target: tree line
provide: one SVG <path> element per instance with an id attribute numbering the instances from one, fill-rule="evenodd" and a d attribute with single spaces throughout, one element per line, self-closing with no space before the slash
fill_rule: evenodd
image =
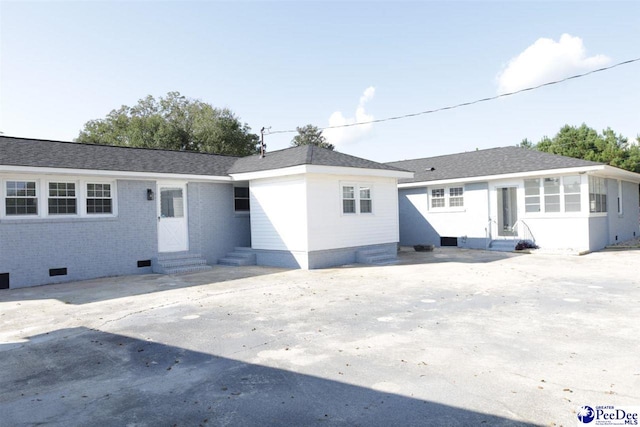
<path id="1" fill-rule="evenodd" d="M 132 107 L 124 105 L 113 110 L 104 118 L 88 121 L 74 141 L 84 143 L 200 152 L 239 156 L 245 156 L 258 153 L 259 137 L 229 109 L 225 108 L 220 109 L 199 100 L 188 98 L 175 91 L 157 99 L 150 95 L 140 100 Z M 334 146 L 328 143 L 318 128 L 311 125 L 296 128 L 299 132 L 291 141 L 291 146 L 306 145 L 316 145 L 333 150 Z"/>
<path id="2" fill-rule="evenodd" d="M 631 142 L 625 137 L 608 128 L 601 133 L 583 123 L 580 127 L 564 125 L 552 139 L 546 136 L 536 143 L 534 143 L 527 139 L 521 141 L 517 146 L 540 151 L 555 154 L 603 163 L 640 174 L 640 135 L 636 138 L 636 142 Z"/>
<path id="3" fill-rule="evenodd" d="M 137 104 L 131 107 L 124 105 L 110 112 L 105 118 L 93 120 L 86 123 L 76 139 L 76 142 L 199 152 L 241 156 L 257 154 L 260 138 L 228 108 L 216 108 L 199 100 L 188 98 L 177 92 L 170 92 L 157 100 L 151 95 L 139 100 Z M 601 133 L 583 124 L 578 127 L 566 125 L 552 138 L 544 137 L 536 143 L 524 138 L 517 146 L 550 153 L 604 163 L 640 174 L 640 134 L 635 143 L 608 128 Z M 291 141 L 291 146 L 313 145 L 333 150 L 334 146 L 327 141 L 318 127 L 309 124 L 296 128 L 298 132 Z"/>

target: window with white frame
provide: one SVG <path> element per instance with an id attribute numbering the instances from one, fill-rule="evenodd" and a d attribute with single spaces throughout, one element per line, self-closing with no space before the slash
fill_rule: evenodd
<path id="1" fill-rule="evenodd" d="M 355 186 L 342 186 L 342 203 L 343 213 L 347 214 L 352 213 L 356 213 L 355 192 Z"/>
<path id="2" fill-rule="evenodd" d="M 114 216 L 117 210 L 116 191 L 116 181 L 96 181 L 75 180 L 71 177 L 48 177 L 44 176 L 39 178 L 15 176 L 0 180 L 0 217 L 8 219 L 15 218 L 53 218 L 65 216 L 85 217 L 90 216 Z"/>
<path id="3" fill-rule="evenodd" d="M 607 203 L 606 180 L 599 177 L 589 176 L 589 208 L 591 213 L 600 213 L 607 212 Z"/>
<path id="4" fill-rule="evenodd" d="M 544 178 L 543 182 L 544 200 L 544 206 L 545 212 L 551 212 L 553 213 L 561 211 L 560 206 L 560 177 L 554 177 L 552 178 Z"/>
<path id="5" fill-rule="evenodd" d="M 434 208 L 438 208 L 445 207 L 445 189 L 443 188 L 439 188 L 437 189 L 432 189 L 431 192 L 431 207 Z"/>
<path id="6" fill-rule="evenodd" d="M 48 215 L 70 215 L 77 214 L 76 184 L 71 182 L 48 182 Z"/>
<path id="7" fill-rule="evenodd" d="M 432 188 L 430 193 L 431 197 L 431 208 L 441 208 L 450 207 L 454 208 L 459 207 L 464 207 L 464 187 L 444 187 L 442 188 Z"/>
<path id="8" fill-rule="evenodd" d="M 5 182 L 5 214 L 8 216 L 33 215 L 38 216 L 38 196 L 37 181 L 24 181 L 12 180 Z"/>
<path id="9" fill-rule="evenodd" d="M 525 198 L 525 213 L 542 213 L 581 212 L 581 177 L 577 175 L 570 176 L 538 178 L 528 179 L 524 180 Z"/>
<path id="10" fill-rule="evenodd" d="M 234 208 L 235 212 L 248 212 L 250 209 L 250 204 L 249 187 L 234 187 Z"/>
<path id="11" fill-rule="evenodd" d="M 373 213 L 373 202 L 372 189 L 371 185 L 363 184 L 341 184 L 342 214 L 369 214 Z"/>
<path id="12" fill-rule="evenodd" d="M 371 191 L 370 187 L 360 187 L 359 189 L 360 209 L 360 213 L 372 213 L 372 206 Z"/>
<path id="13" fill-rule="evenodd" d="M 111 184 L 107 183 L 86 183 L 86 214 L 109 214 L 113 213 L 113 206 L 111 188 Z"/>
<path id="14" fill-rule="evenodd" d="M 463 187 L 452 187 L 454 188 L 449 188 L 449 206 L 452 207 L 463 207 L 464 205 L 464 199 L 463 194 L 464 192 Z"/>
<path id="15" fill-rule="evenodd" d="M 566 176 L 562 177 L 564 198 L 564 208 L 565 212 L 581 212 L 581 178 L 578 174 L 573 176 Z"/>
<path id="16" fill-rule="evenodd" d="M 540 193 L 540 179 L 536 178 L 537 179 L 528 179 L 524 181 L 525 193 L 525 212 L 530 213 L 537 212 L 541 212 Z"/>

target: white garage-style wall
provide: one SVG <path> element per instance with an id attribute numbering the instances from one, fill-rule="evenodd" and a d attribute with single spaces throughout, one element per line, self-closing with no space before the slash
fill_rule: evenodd
<path id="1" fill-rule="evenodd" d="M 288 260 L 283 264 L 294 267 L 308 268 L 306 255 L 309 246 L 307 230 L 308 226 L 307 211 L 307 189 L 304 175 L 259 179 L 250 181 L 251 231 L 252 249 L 277 252 L 266 253 L 258 252 L 264 264 L 278 264 L 273 257 L 284 257 Z M 285 252 L 278 255 L 277 251 Z"/>

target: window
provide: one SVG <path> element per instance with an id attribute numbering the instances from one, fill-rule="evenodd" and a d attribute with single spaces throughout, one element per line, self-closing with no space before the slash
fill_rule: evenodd
<path id="1" fill-rule="evenodd" d="M 619 215 L 623 215 L 622 199 L 622 195 L 623 191 L 622 181 L 618 180 L 617 182 L 618 186 L 618 195 L 617 199 L 618 205 L 618 213 Z"/>
<path id="2" fill-rule="evenodd" d="M 589 204 L 591 213 L 596 213 L 607 212 L 607 204 L 606 183 L 605 179 L 597 177 L 589 176 Z"/>
<path id="3" fill-rule="evenodd" d="M 184 217 L 184 205 L 183 192 L 182 188 L 168 188 L 161 188 L 160 195 L 161 218 L 180 218 Z"/>
<path id="4" fill-rule="evenodd" d="M 14 215 L 38 215 L 37 185 L 36 181 L 6 181 L 5 206 L 5 213 L 7 216 Z"/>
<path id="5" fill-rule="evenodd" d="M 464 206 L 464 187 L 451 187 L 449 188 L 437 188 L 431 189 L 431 208 L 460 207 Z"/>
<path id="6" fill-rule="evenodd" d="M 369 187 L 360 187 L 359 193 L 360 195 L 360 213 L 372 213 L 372 208 L 371 191 Z"/>
<path id="7" fill-rule="evenodd" d="M 343 213 L 356 213 L 355 208 L 355 190 L 354 186 L 342 186 L 342 195 Z"/>
<path id="8" fill-rule="evenodd" d="M 343 214 L 369 214 L 373 213 L 372 193 L 372 189 L 371 185 L 363 184 L 348 184 L 344 185 L 341 185 L 342 210 Z"/>
<path id="9" fill-rule="evenodd" d="M 113 212 L 113 208 L 111 190 L 111 184 L 103 183 L 87 183 L 86 186 L 87 191 L 86 198 L 86 214 L 110 214 Z"/>
<path id="10" fill-rule="evenodd" d="M 573 176 L 555 177 L 528 179 L 524 180 L 525 198 L 525 213 L 538 213 L 581 212 L 581 178 L 578 174 Z"/>
<path id="11" fill-rule="evenodd" d="M 581 179 L 579 175 L 573 176 L 566 176 L 562 178 L 563 184 L 564 200 L 565 208 L 565 212 L 580 212 L 581 208 L 581 194 L 580 196 L 581 188 Z"/>
<path id="12" fill-rule="evenodd" d="M 250 210 L 249 193 L 249 187 L 234 187 L 234 208 L 236 212 L 247 212 Z"/>
<path id="13" fill-rule="evenodd" d="M 544 198 L 544 206 L 545 212 L 560 212 L 560 178 L 544 178 L 543 182 Z"/>
<path id="14" fill-rule="evenodd" d="M 454 188 L 450 188 L 449 191 L 449 206 L 452 207 L 464 207 L 463 188 L 461 187 L 456 187 Z"/>
<path id="15" fill-rule="evenodd" d="M 77 214 L 77 207 L 75 183 L 59 182 L 49 182 L 48 187 L 48 215 L 71 214 Z"/>
<path id="16" fill-rule="evenodd" d="M 525 212 L 529 213 L 534 212 L 541 212 L 540 197 L 540 179 L 535 179 L 529 179 L 524 181 L 525 193 Z"/>
<path id="17" fill-rule="evenodd" d="M 432 189 L 431 194 L 431 206 L 432 208 L 436 208 L 445 207 L 445 197 L 444 188 L 439 188 L 441 189 Z"/>

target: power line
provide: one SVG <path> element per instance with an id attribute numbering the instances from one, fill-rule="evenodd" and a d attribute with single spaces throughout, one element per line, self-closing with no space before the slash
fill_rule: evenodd
<path id="1" fill-rule="evenodd" d="M 558 80 L 545 83 L 511 92 L 501 94 L 476 100 L 419 112 L 361 122 L 324 127 L 319 130 L 324 130 L 349 127 L 397 120 L 449 110 L 455 109 L 480 103 L 495 100 L 500 98 L 538 89 L 544 87 L 559 84 L 571 80 L 576 79 L 600 72 L 606 71 L 621 66 L 640 61 L 640 57 L 621 62 L 605 67 L 593 70 L 580 74 L 574 75 Z M 278 130 L 274 131 L 269 131 L 268 134 L 290 133 L 297 132 L 297 130 Z"/>

